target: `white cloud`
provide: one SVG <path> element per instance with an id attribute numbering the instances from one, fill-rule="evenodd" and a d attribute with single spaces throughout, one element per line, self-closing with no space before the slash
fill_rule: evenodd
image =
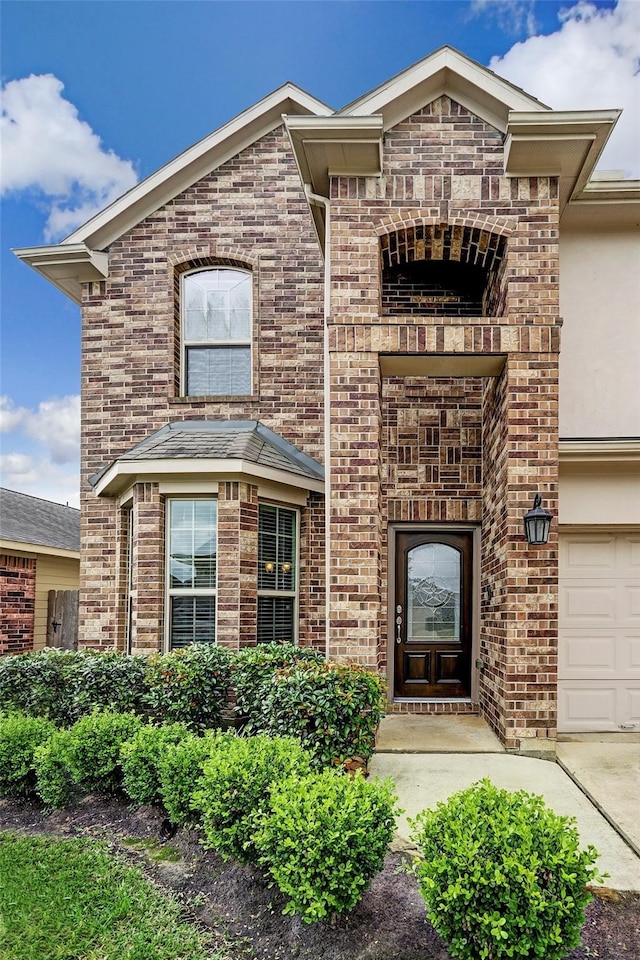
<path id="1" fill-rule="evenodd" d="M 45 457 L 39 458 L 23 454 L 9 453 L 0 456 L 0 487 L 26 493 L 52 502 L 67 503 L 72 506 L 79 506 L 79 473 L 77 466 L 69 465 L 62 467 L 55 465 Z"/>
<path id="2" fill-rule="evenodd" d="M 493 57 L 489 65 L 492 70 L 555 109 L 586 109 L 623 108 L 623 113 L 598 164 L 599 169 L 620 169 L 629 177 L 640 177 L 640 122 L 638 105 L 640 101 L 640 4 L 634 0 L 620 0 L 614 8 L 603 8 L 583 0 L 560 13 L 561 28 L 553 34 L 535 36 L 516 44 L 502 57 Z"/>
<path id="3" fill-rule="evenodd" d="M 35 411 L 25 407 L 15 407 L 11 399 L 6 396 L 0 397 L 0 433 L 10 433 L 19 430 L 45 447 L 53 463 L 62 464 L 76 461 L 79 455 L 80 439 L 80 397 L 75 395 L 42 401 Z"/>
<path id="4" fill-rule="evenodd" d="M 80 398 L 76 396 L 54 398 L 41 402 L 36 410 L 25 407 L 16 407 L 8 396 L 1 396 L 0 401 L 0 433 L 5 434 L 4 451 L 0 459 L 0 486 L 31 494 L 51 501 L 79 505 Z"/>
<path id="5" fill-rule="evenodd" d="M 74 229 L 135 184 L 137 179 L 132 163 L 120 158 L 111 150 L 105 150 L 98 135 L 79 116 L 76 107 L 62 96 L 64 84 L 52 74 L 31 76 L 8 82 L 2 89 L 2 113 L 0 120 L 3 154 L 1 188 L 3 193 L 10 191 L 34 191 L 37 197 L 45 197 L 52 203 L 45 231 L 45 240 L 51 241 Z"/>
<path id="6" fill-rule="evenodd" d="M 510 35 L 520 35 L 524 33 L 528 36 L 535 34 L 537 27 L 535 15 L 535 0 L 471 0 L 470 9 L 471 16 L 493 17 L 501 30 Z"/>

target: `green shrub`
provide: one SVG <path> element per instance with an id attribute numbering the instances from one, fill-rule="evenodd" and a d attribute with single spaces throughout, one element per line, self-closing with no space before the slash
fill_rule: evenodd
<path id="1" fill-rule="evenodd" d="M 77 721 L 70 729 L 70 771 L 73 782 L 84 790 L 113 793 L 122 785 L 122 769 L 120 761 L 120 751 L 123 743 L 134 736 L 142 724 L 141 718 L 131 713 L 117 713 L 97 710 Z"/>
<path id="2" fill-rule="evenodd" d="M 0 658 L 0 700 L 5 708 L 11 708 L 26 715 L 46 718 L 63 725 L 71 724 L 75 718 L 73 699 L 76 687 L 74 675 L 84 655 L 78 652 L 47 649 L 38 652 Z"/>
<path id="3" fill-rule="evenodd" d="M 1 717 L 0 722 L 0 796 L 27 797 L 34 795 L 36 791 L 36 775 L 34 765 L 34 756 L 36 748 L 47 742 L 57 729 L 52 722 L 43 718 L 25 716 L 15 714 Z"/>
<path id="4" fill-rule="evenodd" d="M 203 775 L 192 801 L 195 809 L 200 813 L 206 838 L 204 845 L 218 851 L 224 859 L 234 858 L 242 862 L 255 862 L 258 854 L 254 844 L 256 825 L 268 802 L 269 789 L 273 783 L 293 774 L 302 775 L 309 772 L 310 762 L 308 755 L 296 740 L 291 738 L 275 738 L 260 735 L 247 738 L 238 737 L 228 743 L 224 743 L 205 761 Z"/>
<path id="5" fill-rule="evenodd" d="M 77 721 L 69 730 L 60 731 L 36 752 L 35 762 L 39 793 L 44 802 L 53 807 L 65 806 L 76 787 L 85 792 L 96 790 L 100 792 L 113 793 L 121 787 L 123 774 L 120 762 L 120 751 L 123 743 L 133 737 L 142 725 L 142 719 L 131 713 L 120 714 L 97 710 Z"/>
<path id="6" fill-rule="evenodd" d="M 34 766 L 36 777 L 37 793 L 46 805 L 55 808 L 63 807 L 68 803 L 74 793 L 75 785 L 71 776 L 71 738 L 69 729 L 59 729 L 44 743 L 34 751 Z"/>
<path id="7" fill-rule="evenodd" d="M 147 662 L 147 690 L 146 701 L 152 717 L 158 722 L 182 722 L 197 731 L 220 726 L 222 709 L 225 705 L 231 670 L 231 655 L 229 651 L 213 644 L 194 644 L 164 655 L 153 655 Z"/>
<path id="8" fill-rule="evenodd" d="M 270 736 L 296 736 L 313 755 L 315 766 L 340 765 L 354 756 L 367 761 L 373 753 L 376 733 L 385 705 L 385 684 L 381 678 L 359 666 L 333 663 L 323 661 L 298 664 L 279 671 L 274 676 L 269 693 L 263 700 L 260 718 L 261 729 Z"/>
<path id="9" fill-rule="evenodd" d="M 203 775 L 204 764 L 214 751 L 224 746 L 236 738 L 235 732 L 208 731 L 202 736 L 193 734 L 172 745 L 168 745 L 161 755 L 158 766 L 161 801 L 170 821 L 176 825 L 196 824 L 199 819 L 191 804 L 192 796 L 198 788 Z"/>
<path id="10" fill-rule="evenodd" d="M 372 879 L 382 868 L 388 847 L 395 831 L 396 799 L 391 781 L 366 781 L 360 773 L 353 777 L 336 770 L 326 770 L 300 778 L 292 777 L 274 785 L 271 791 L 270 810 L 263 818 L 255 841 L 260 853 L 259 862 L 267 868 L 281 892 L 289 898 L 284 913 L 299 914 L 307 924 L 352 910 L 368 888 Z"/>
<path id="11" fill-rule="evenodd" d="M 143 713 L 146 688 L 146 677 L 147 663 L 145 658 L 114 652 L 98 652 L 87 650 L 78 661 L 74 672 L 73 715 L 76 720 L 98 708 L 118 712 L 128 712 Z"/>
<path id="12" fill-rule="evenodd" d="M 135 804 L 161 805 L 159 764 L 162 757 L 169 747 L 179 743 L 190 735 L 187 727 L 179 722 L 160 726 L 144 725 L 136 732 L 133 737 L 122 744 L 120 752 L 120 763 L 123 774 L 123 789 Z"/>
<path id="13" fill-rule="evenodd" d="M 276 671 L 300 662 L 322 662 L 324 658 L 316 649 L 308 647 L 298 647 L 292 644 L 272 642 L 241 650 L 234 658 L 232 670 L 232 681 L 236 699 L 236 710 L 246 720 L 244 729 L 248 733 L 256 733 L 261 731 L 262 703 L 269 692 Z"/>
<path id="14" fill-rule="evenodd" d="M 591 846 L 581 852 L 574 819 L 557 815 L 544 804 L 543 798 L 520 791 L 511 794 L 484 780 L 421 813 L 413 822 L 414 838 L 425 860 L 417 862 L 416 869 L 422 895 L 426 902 L 431 923 L 448 943 L 452 956 L 466 960 L 513 958 L 532 960 L 561 960 L 578 944 L 590 896 L 584 886 L 598 876 L 594 864 L 598 852 Z"/>

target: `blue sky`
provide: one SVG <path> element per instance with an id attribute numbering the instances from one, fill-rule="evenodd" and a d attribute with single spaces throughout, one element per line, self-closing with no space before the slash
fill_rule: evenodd
<path id="1" fill-rule="evenodd" d="M 0 427 L 0 485 L 60 502 L 79 503 L 79 308 L 13 256 L 11 248 L 59 241 L 105 203 L 289 79 L 334 108 L 341 107 L 444 44 L 451 44 L 557 109 L 626 108 L 600 165 L 639 177 L 640 3 L 636 0 L 560 3 L 549 0 L 480 0 L 348 2 L 341 0 L 219 2 L 215 0 L 6 0 L 0 4 L 2 36 L 2 245 Z"/>

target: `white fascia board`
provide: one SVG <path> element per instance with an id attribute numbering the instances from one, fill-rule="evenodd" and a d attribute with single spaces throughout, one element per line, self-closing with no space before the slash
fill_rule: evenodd
<path id="1" fill-rule="evenodd" d="M 63 245 L 83 243 L 98 250 L 106 247 L 125 232 L 187 188 L 281 124 L 281 114 L 310 113 L 316 115 L 331 115 L 333 111 L 329 107 L 292 84 L 287 83 L 185 151 L 138 184 L 63 240 Z"/>
<path id="2" fill-rule="evenodd" d="M 285 116 L 284 120 L 302 181 L 314 193 L 328 198 L 329 175 L 336 174 L 351 176 L 379 176 L 382 170 L 382 148 L 383 120 L 382 116 L 344 117 L 295 117 Z"/>
<path id="3" fill-rule="evenodd" d="M 84 243 L 64 244 L 23 248 L 17 248 L 12 251 L 17 257 L 41 275 L 77 304 L 81 304 L 83 283 L 107 279 L 109 273 L 108 254 L 102 251 L 89 249 Z"/>
<path id="4" fill-rule="evenodd" d="M 230 475 L 255 478 L 310 491 L 324 492 L 324 485 L 323 481 L 268 467 L 239 459 L 195 458 L 176 459 L 172 459 L 116 461 L 99 480 L 94 489 L 96 496 L 114 496 L 120 493 L 128 486 L 137 481 L 158 482 L 181 478 L 201 479 L 203 475 L 222 480 Z"/>
<path id="5" fill-rule="evenodd" d="M 504 132 L 509 110 L 544 111 L 550 109 L 538 100 L 486 68 L 450 47 L 442 47 L 434 53 L 340 110 L 337 115 L 360 115 L 380 113 L 385 117 L 385 131 L 443 94 L 447 94 L 485 121 Z"/>
<path id="6" fill-rule="evenodd" d="M 0 549 L 13 551 L 13 553 L 51 556 L 63 559 L 80 560 L 80 552 L 72 550 L 27 542 L 0 539 Z"/>
<path id="7" fill-rule="evenodd" d="M 528 111 L 512 111 L 509 116 L 505 146 L 505 172 L 507 176 L 558 176 L 560 180 L 560 201 L 561 211 L 565 209 L 566 204 L 579 195 L 589 180 L 621 111 L 617 110 L 600 110 L 596 111 L 550 111 L 543 113 Z"/>

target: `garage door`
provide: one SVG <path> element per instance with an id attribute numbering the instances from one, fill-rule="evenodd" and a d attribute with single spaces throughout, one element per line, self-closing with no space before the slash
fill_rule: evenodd
<path id="1" fill-rule="evenodd" d="M 559 705 L 558 726 L 559 732 L 598 732 L 640 729 L 640 534 L 610 535 L 600 533 L 588 534 L 560 535 L 559 657 Z"/>

